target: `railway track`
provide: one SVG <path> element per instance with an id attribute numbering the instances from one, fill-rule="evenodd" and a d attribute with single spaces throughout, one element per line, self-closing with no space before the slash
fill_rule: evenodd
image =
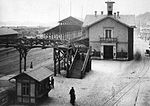
<path id="1" fill-rule="evenodd" d="M 19 54 L 17 50 L 12 52 L 8 51 L 7 53 L 7 51 L 2 52 L 3 55 L 0 55 L 0 74 L 2 75 L 6 75 L 14 73 L 19 72 Z M 44 62 L 45 61 L 52 59 L 52 50 L 50 49 L 34 49 L 31 51 L 29 51 L 27 58 L 27 69 L 30 65 L 31 60 L 32 61 L 34 66 L 38 65 Z M 8 56 L 7 54 L 9 52 Z M 22 67 L 23 69 L 23 66 Z"/>
<path id="2" fill-rule="evenodd" d="M 148 66 L 150 65 L 146 65 L 146 60 L 142 60 L 143 62 L 143 67 L 140 68 L 137 75 L 135 75 L 133 79 L 123 87 L 117 92 L 116 93 L 116 94 L 109 97 L 102 105 L 103 106 L 113 106 L 117 104 L 120 100 L 121 99 L 133 88 L 138 84 L 139 84 L 141 80 L 145 75 L 148 71 L 150 67 Z"/>

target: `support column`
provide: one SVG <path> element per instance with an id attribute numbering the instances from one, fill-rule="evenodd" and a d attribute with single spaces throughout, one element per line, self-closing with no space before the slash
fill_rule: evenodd
<path id="1" fill-rule="evenodd" d="M 19 70 L 21 74 L 22 72 L 22 59 L 24 59 L 24 71 L 26 71 L 26 60 L 27 54 L 30 49 L 21 45 L 21 46 L 16 47 L 17 51 L 18 50 L 20 54 L 19 58 L 20 57 L 19 63 L 20 61 L 19 67 L 20 65 Z"/>
<path id="2" fill-rule="evenodd" d="M 54 48 L 53 51 L 53 55 L 54 67 L 54 76 L 56 76 L 56 48 Z"/>
<path id="3" fill-rule="evenodd" d="M 91 71 L 91 67 L 92 63 L 91 58 L 91 53 L 92 47 L 90 45 L 90 49 L 89 60 L 89 71 Z"/>
<path id="4" fill-rule="evenodd" d="M 28 51 L 24 50 L 24 71 L 26 71 L 26 62 L 27 52 Z"/>
<path id="5" fill-rule="evenodd" d="M 67 72 L 67 79 L 69 76 L 69 51 L 67 49 L 67 70 L 66 68 Z"/>
<path id="6" fill-rule="evenodd" d="M 20 63 L 19 61 L 20 68 L 19 66 L 20 69 L 20 73 L 22 73 L 22 55 L 21 51 L 19 51 L 20 57 Z"/>
<path id="7" fill-rule="evenodd" d="M 60 50 L 58 50 L 58 74 L 60 74 L 60 60 L 61 62 L 60 57 Z"/>
<path id="8" fill-rule="evenodd" d="M 20 52 L 20 63 L 19 61 L 20 68 L 19 66 L 20 70 L 20 74 L 22 71 L 22 57 Z"/>
<path id="9" fill-rule="evenodd" d="M 63 68 L 66 69 L 66 64 L 65 66 L 66 62 L 65 60 L 66 58 L 66 54 L 64 54 L 63 63 Z"/>
<path id="10" fill-rule="evenodd" d="M 69 51 L 69 62 L 71 66 L 72 60 L 72 52 L 70 48 Z"/>
<path id="11" fill-rule="evenodd" d="M 89 54 L 89 72 L 91 69 L 91 56 Z"/>

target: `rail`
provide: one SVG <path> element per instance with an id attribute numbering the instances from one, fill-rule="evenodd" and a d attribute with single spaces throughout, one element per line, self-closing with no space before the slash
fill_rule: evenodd
<path id="1" fill-rule="evenodd" d="M 89 48 L 86 55 L 83 65 L 83 66 L 81 70 L 81 78 L 83 78 L 85 74 L 89 60 L 90 58 L 91 48 Z"/>
<path id="2" fill-rule="evenodd" d="M 135 79 L 130 80 L 132 81 L 126 84 L 125 83 L 125 87 L 124 85 L 119 91 L 117 91 L 115 95 L 112 95 L 106 99 L 106 101 L 100 106 L 110 106 L 111 105 L 112 106 L 119 105 L 117 104 L 120 100 L 121 99 L 130 91 L 132 91 L 130 90 L 134 88 L 134 86 L 135 86 L 140 83 L 140 82 L 144 77 L 149 70 L 150 67 L 148 65 L 146 68 L 146 64 L 144 60 L 143 63 L 144 63 L 143 67 L 141 67 L 138 71 L 140 72 L 133 77 Z M 135 102 L 134 106 L 137 104 Z M 115 101 L 114 99 L 115 97 Z"/>
<path id="3" fill-rule="evenodd" d="M 74 63 L 75 64 L 77 56 L 77 54 L 79 50 L 80 49 L 77 49 L 74 56 L 73 61 L 71 64 L 69 68 L 69 76 L 68 76 L 69 78 L 72 73 L 72 71 L 71 71 L 73 67 Z"/>

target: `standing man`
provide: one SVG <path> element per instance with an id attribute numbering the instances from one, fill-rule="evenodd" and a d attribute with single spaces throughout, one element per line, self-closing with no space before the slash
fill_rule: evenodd
<path id="1" fill-rule="evenodd" d="M 70 103 L 74 106 L 75 104 L 75 99 L 76 99 L 75 95 L 75 91 L 73 87 L 72 87 L 69 93 L 70 95 Z"/>
<path id="2" fill-rule="evenodd" d="M 51 84 L 54 89 L 54 79 L 55 78 L 51 77 Z"/>

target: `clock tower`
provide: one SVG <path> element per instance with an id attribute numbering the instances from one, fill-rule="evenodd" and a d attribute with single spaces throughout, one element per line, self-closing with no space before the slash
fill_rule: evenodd
<path id="1" fill-rule="evenodd" d="M 113 15 L 113 3 L 116 3 L 112 1 L 108 1 L 104 3 L 108 4 L 107 5 L 107 15 Z"/>

